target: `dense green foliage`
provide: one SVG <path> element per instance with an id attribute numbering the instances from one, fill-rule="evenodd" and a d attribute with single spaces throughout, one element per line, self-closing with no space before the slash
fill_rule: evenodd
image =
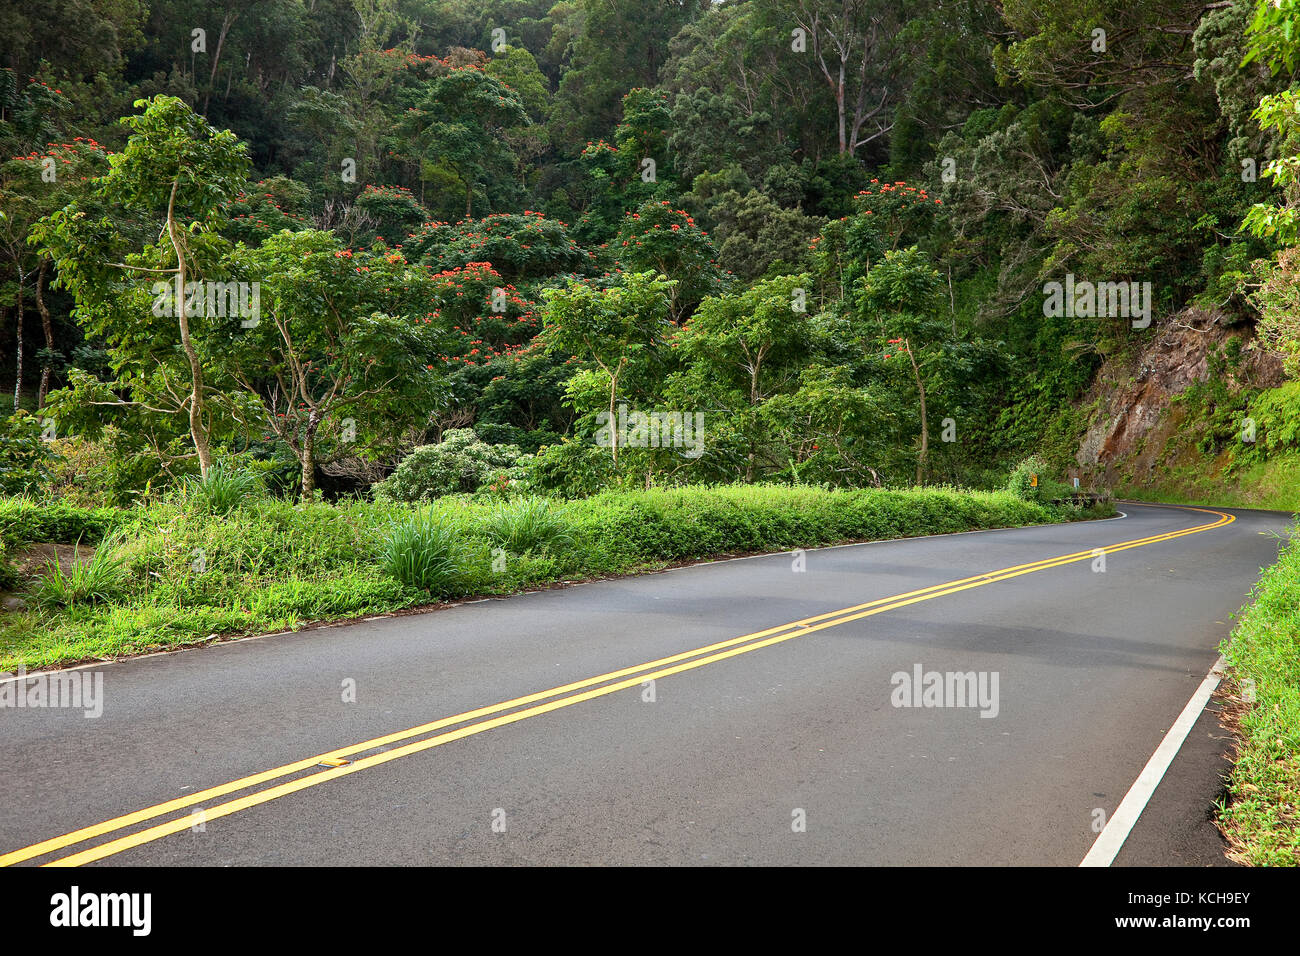
<path id="1" fill-rule="evenodd" d="M 0 616 L 0 670 L 125 653 L 202 641 L 219 634 L 266 633 L 324 619 L 383 613 L 471 594 L 504 593 L 560 581 L 620 574 L 718 554 L 791 549 L 851 541 L 1022 525 L 1079 518 L 1088 513 L 1045 507 L 1006 492 L 972 493 L 944 489 L 835 491 L 823 487 L 755 486 L 611 492 L 558 506 L 548 499 L 447 496 L 430 505 L 358 502 L 297 504 L 264 497 L 216 516 L 193 500 L 179 498 L 125 511 L 87 569 L 45 576 L 31 593 L 28 611 Z M 48 520 L 30 502 L 11 500 L 0 506 L 4 540 L 74 539 L 83 529 L 106 527 L 102 514 L 63 506 Z M 59 523 L 49 531 L 35 525 L 44 519 Z"/>
<path id="2" fill-rule="evenodd" d="M 512 474 L 518 476 L 519 449 L 510 445 L 494 446 L 483 442 L 469 429 L 453 429 L 445 434 L 441 442 L 416 448 L 385 481 L 376 486 L 376 496 L 404 502 L 427 501 L 448 495 L 477 492 L 491 483 L 499 483 L 503 488 L 510 483 Z"/>
<path id="3" fill-rule="evenodd" d="M 280 493 L 365 492 L 417 446 L 469 426 L 488 444 L 549 451 L 546 485 L 559 492 L 703 481 L 820 481 L 848 487 L 954 481 L 991 488 L 1012 463 L 1035 453 L 1061 478 L 1087 420 L 1076 407 L 1103 361 L 1137 352 L 1184 305 L 1214 303 L 1224 320 L 1292 359 L 1298 353 L 1293 274 L 1295 9 L 1242 0 L 1208 6 L 1173 0 L 1098 5 L 1081 0 L 839 1 L 569 0 L 333 0 L 93 2 L 56 32 L 34 3 L 19 3 L 0 76 L 0 278 L 0 335 L 17 406 L 36 409 L 56 456 L 96 470 L 103 501 L 127 504 L 236 454 Z M 1150 283 L 1151 326 L 1045 308 L 1046 284 L 1069 276 L 1095 283 Z M 16 421 L 0 435 L 0 479 L 8 492 L 57 493 L 68 470 L 33 447 L 30 422 Z M 258 285 L 258 316 L 176 308 L 170 282 Z M 631 412 L 704 416 L 701 432 L 659 444 L 599 431 L 624 405 Z M 566 450 L 566 440 L 607 450 L 609 463 Z"/>

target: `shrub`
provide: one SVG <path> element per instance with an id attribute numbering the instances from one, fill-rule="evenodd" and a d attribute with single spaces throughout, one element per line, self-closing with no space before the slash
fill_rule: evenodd
<path id="1" fill-rule="evenodd" d="M 531 497 L 495 505 L 484 518 L 483 531 L 489 542 L 513 554 L 522 554 L 529 552 L 558 551 L 573 545 L 574 539 L 562 514 L 547 498 Z"/>
<path id="2" fill-rule="evenodd" d="M 108 508 L 85 509 L 62 503 L 39 503 L 31 499 L 21 498 L 0 499 L 0 539 L 12 547 L 20 547 L 31 542 L 73 542 L 81 540 L 97 541 L 112 528 L 119 519 L 118 512 Z"/>
<path id="3" fill-rule="evenodd" d="M 560 443 L 542 447 L 525 465 L 527 486 L 543 492 L 559 494 L 565 497 L 584 497 L 596 494 L 610 486 L 616 477 L 609 450 L 587 442 L 563 438 Z"/>
<path id="4" fill-rule="evenodd" d="M 48 610 L 60 607 L 70 608 L 78 604 L 107 603 L 122 595 L 127 578 L 124 557 L 119 550 L 120 538 L 113 536 L 103 542 L 89 561 L 79 562 L 80 544 L 75 550 L 72 567 L 66 572 L 61 569 L 56 561 L 49 561 L 44 572 L 32 589 L 33 602 L 37 607 Z"/>
<path id="5" fill-rule="evenodd" d="M 17 411 L 6 419 L 0 420 L 0 494 L 15 495 L 35 493 L 49 477 L 48 465 L 51 458 L 49 444 L 42 437 L 42 425 L 40 419 L 24 411 Z"/>
<path id="6" fill-rule="evenodd" d="M 1004 488 L 1023 500 L 1036 502 L 1042 500 L 1049 467 L 1038 455 L 1032 455 L 1019 462 L 1012 471 Z M 1035 475 L 1038 483 L 1034 484 Z"/>
<path id="7" fill-rule="evenodd" d="M 481 441 L 472 429 L 454 429 L 446 432 L 441 443 L 418 447 L 404 459 L 391 476 L 374 487 L 378 498 L 405 502 L 427 501 L 447 495 L 475 493 L 501 479 L 503 475 L 509 480 L 523 477 L 519 467 L 524 457 L 516 445 L 493 446 Z"/>
<path id="8" fill-rule="evenodd" d="M 393 527 L 381 545 L 379 560 L 382 569 L 402 584 L 425 591 L 435 596 L 449 596 L 462 587 L 466 569 L 461 557 L 463 542 L 460 526 L 446 516 L 423 511 Z"/>
<path id="9" fill-rule="evenodd" d="M 1249 415 L 1255 419 L 1261 432 L 1260 441 L 1267 450 L 1272 450 L 1300 446 L 1300 382 L 1288 382 L 1279 387 L 1262 391 L 1250 404 Z"/>
<path id="10" fill-rule="evenodd" d="M 60 437 L 48 443 L 52 452 L 49 467 L 49 478 L 43 487 L 46 497 L 83 507 L 125 506 L 155 498 L 157 492 L 173 483 L 174 479 L 165 466 L 183 456 L 189 437 L 154 435 L 157 445 L 136 431 L 108 425 L 95 437 L 73 434 Z"/>

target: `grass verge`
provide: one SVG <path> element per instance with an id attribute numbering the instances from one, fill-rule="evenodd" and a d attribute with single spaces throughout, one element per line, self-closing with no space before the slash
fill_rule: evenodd
<path id="1" fill-rule="evenodd" d="M 1229 798 L 1220 809 L 1219 824 L 1232 846 L 1234 859 L 1254 865 L 1300 865 L 1300 582 L 1300 536 L 1284 549 L 1275 565 L 1267 569 L 1253 592 L 1253 602 L 1246 608 L 1222 649 L 1236 685 L 1238 752 L 1229 783 Z"/>
<path id="2" fill-rule="evenodd" d="M 1116 497 L 1180 505 L 1236 507 L 1300 513 L 1300 455 L 1289 453 L 1275 455 L 1267 460 L 1252 462 L 1227 475 L 1208 458 L 1198 470 L 1167 474 L 1164 478 L 1139 483 L 1119 482 L 1114 489 Z"/>
<path id="3" fill-rule="evenodd" d="M 0 672 L 36 668 L 202 643 L 213 638 L 290 630 L 318 621 L 387 613 L 474 595 L 503 594 L 551 584 L 652 570 L 680 562 L 732 554 L 772 552 L 850 542 L 1048 523 L 1112 514 L 1110 507 L 1089 511 L 1050 507 L 1006 491 L 972 492 L 946 488 L 841 490 L 783 486 L 723 486 L 608 493 L 573 502 L 521 499 L 506 503 L 447 497 L 423 508 L 393 503 L 293 504 L 273 498 L 246 497 L 221 516 L 181 499 L 94 517 L 104 527 L 112 526 L 113 587 L 89 601 L 40 600 L 38 583 L 29 584 L 29 610 L 0 614 Z M 22 511 L 38 505 L 10 506 L 12 525 L 25 528 Z"/>

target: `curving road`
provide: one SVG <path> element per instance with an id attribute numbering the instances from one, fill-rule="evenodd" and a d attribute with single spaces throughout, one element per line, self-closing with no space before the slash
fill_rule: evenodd
<path id="1" fill-rule="evenodd" d="M 1122 505 L 1126 518 L 875 543 L 729 561 L 103 665 L 104 710 L 97 720 L 69 710 L 0 708 L 0 864 L 215 865 L 490 864 L 1079 864 L 1214 663 L 1218 646 L 1263 566 L 1274 561 L 1289 514 Z M 1224 746 L 1206 713 L 1126 841 L 1116 863 L 1213 863 L 1221 854 L 1204 813 Z"/>

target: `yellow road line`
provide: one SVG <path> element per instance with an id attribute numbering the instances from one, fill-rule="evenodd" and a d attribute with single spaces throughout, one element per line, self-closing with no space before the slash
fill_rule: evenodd
<path id="1" fill-rule="evenodd" d="M 338 767 L 311 774 L 202 811 L 205 819 L 220 817 L 376 765 L 527 718 L 635 686 L 647 680 L 668 676 L 824 629 L 936 597 L 1091 558 L 1098 549 L 1090 549 L 927 587 L 804 619 L 478 709 L 301 760 L 147 808 L 1 855 L 1 867 L 47 854 L 212 799 L 246 789 L 349 755 L 554 697 L 560 699 L 484 721 Z M 81 865 L 191 827 L 191 819 L 182 817 L 72 855 L 45 865 Z M 1207 509 L 1187 508 L 1220 517 L 1215 522 L 1110 545 L 1100 549 L 1110 553 L 1173 539 L 1226 525 L 1235 517 Z M 618 681 L 592 690 L 583 690 L 610 680 Z"/>

